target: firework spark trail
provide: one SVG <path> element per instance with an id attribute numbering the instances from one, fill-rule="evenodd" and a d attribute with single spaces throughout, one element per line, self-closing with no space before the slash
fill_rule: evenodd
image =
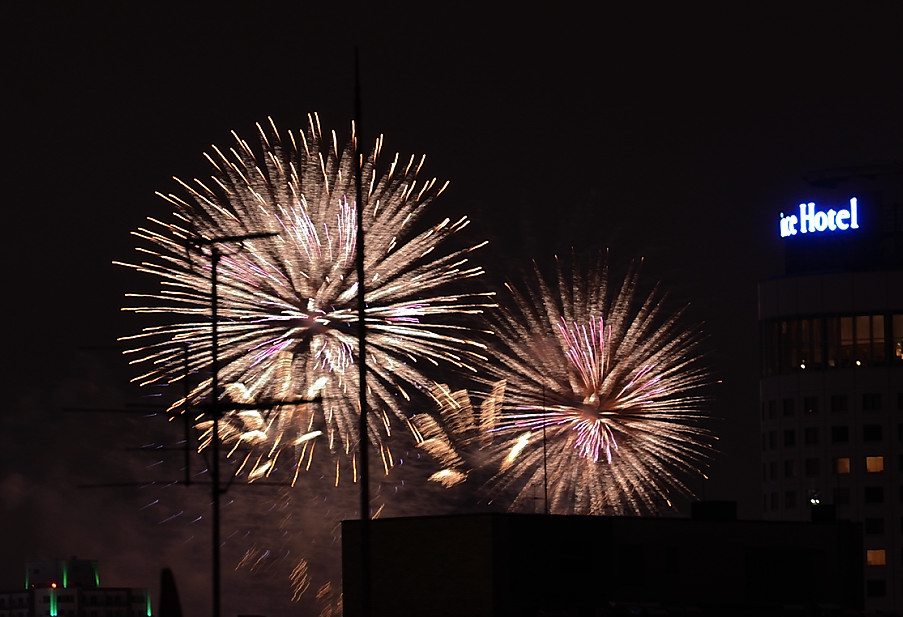
<path id="1" fill-rule="evenodd" d="M 501 312 L 495 327 L 500 344 L 496 362 L 488 364 L 484 383 L 494 388 L 474 415 L 467 394 L 437 387 L 431 392 L 441 412 L 441 423 L 419 416 L 415 420 L 427 451 L 434 453 L 450 475 L 470 473 L 464 464 L 444 451 L 465 452 L 470 441 L 493 439 L 482 455 L 491 458 L 496 470 L 486 485 L 494 495 L 514 494 L 511 510 L 528 507 L 536 487 L 548 483 L 550 511 L 560 513 L 658 513 L 674 493 L 691 494 L 682 479 L 699 472 L 711 453 L 713 437 L 703 425 L 705 398 L 697 393 L 709 380 L 698 354 L 700 333 L 678 328 L 679 314 L 665 315 L 660 295 L 654 290 L 643 302 L 636 302 L 638 271 L 631 269 L 618 289 L 611 286 L 607 266 L 601 261 L 586 273 L 558 265 L 556 286 L 549 285 L 535 268 L 536 281 L 523 292 L 510 286 L 512 306 Z"/>
<path id="2" fill-rule="evenodd" d="M 205 155 L 215 171 L 209 183 L 177 181 L 189 196 L 160 195 L 175 207 L 173 223 L 150 219 L 151 226 L 136 231 L 144 261 L 126 265 L 159 280 L 160 291 L 147 295 L 129 294 L 136 304 L 123 310 L 160 315 L 160 323 L 126 339 L 135 343 L 133 363 L 146 368 L 137 381 L 143 384 L 171 383 L 183 378 L 183 349 L 189 349 L 188 369 L 191 374 L 208 374 L 211 366 L 210 305 L 211 257 L 187 254 L 192 240 L 277 232 L 276 238 L 246 240 L 239 246 L 222 244 L 218 272 L 220 376 L 230 400 L 248 404 L 264 399 L 282 400 L 321 397 L 323 402 L 230 413 L 223 419 L 220 437 L 232 447 L 254 446 L 255 454 L 245 461 L 250 477 L 266 477 L 282 453 L 298 470 L 310 463 L 313 448 L 323 440 L 336 457 L 335 476 L 346 465 L 355 470 L 358 377 L 355 369 L 357 340 L 354 177 L 357 157 L 355 137 L 341 150 L 334 132 L 324 140 L 317 115 L 311 115 L 306 133 L 288 132 L 285 142 L 271 121 L 268 131 L 258 125 L 263 152 L 260 157 L 236 134 L 234 147 L 224 152 L 214 146 L 212 155 Z M 463 321 L 492 304 L 487 294 L 454 294 L 453 285 L 483 273 L 468 260 L 472 248 L 441 252 L 442 244 L 468 224 L 467 218 L 423 226 L 420 218 L 445 187 L 416 177 L 424 159 L 401 162 L 397 155 L 385 175 L 376 171 L 382 137 L 362 166 L 367 247 L 365 256 L 368 347 L 368 403 L 372 409 L 370 429 L 387 469 L 394 460 L 384 443 L 396 416 L 403 419 L 411 391 L 429 385 L 428 369 L 442 364 L 471 371 L 485 360 L 483 347 Z M 188 403 L 204 401 L 212 384 L 209 378 L 192 389 Z M 198 422 L 207 443 L 212 439 L 210 422 Z"/>

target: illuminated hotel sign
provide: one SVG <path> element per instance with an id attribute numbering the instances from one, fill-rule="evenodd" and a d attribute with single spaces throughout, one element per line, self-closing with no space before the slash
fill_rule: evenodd
<path id="1" fill-rule="evenodd" d="M 849 230 L 859 228 L 858 217 L 858 205 L 856 197 L 851 197 L 849 209 L 840 209 L 816 210 L 814 202 L 799 204 L 799 216 L 781 213 L 780 228 L 781 237 L 795 236 L 799 233 L 805 234 L 809 233 L 814 234 Z"/>

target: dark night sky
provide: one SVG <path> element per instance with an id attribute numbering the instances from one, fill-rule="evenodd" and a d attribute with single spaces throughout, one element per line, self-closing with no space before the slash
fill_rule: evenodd
<path id="1" fill-rule="evenodd" d="M 428 153 L 426 173 L 453 183 L 435 206 L 473 218 L 473 235 L 492 241 L 481 261 L 496 279 L 512 276 L 532 258 L 543 261 L 568 248 L 610 248 L 616 262 L 644 256 L 644 280 L 661 282 L 677 306 L 690 302 L 689 321 L 705 323 L 713 367 L 724 383 L 714 394 L 723 454 L 712 462 L 711 480 L 698 489 L 706 498 L 737 499 L 743 517 L 758 516 L 758 456 L 756 283 L 782 269 L 776 221 L 805 174 L 815 170 L 901 160 L 903 140 L 903 5 L 896 2 L 749 9 L 657 8 L 512 12 L 482 4 L 443 10 L 424 4 L 331 8 L 166 9 L 155 3 L 74 5 L 22 3 L 5 16 L 6 181 L 4 254 L 7 331 L 2 373 L 8 397 L 0 412 L 0 510 L 4 519 L 0 587 L 18 586 L 24 561 L 73 555 L 99 559 L 110 584 L 156 585 L 157 571 L 188 552 L 198 554 L 194 568 L 206 568 L 206 527 L 180 549 L 135 509 L 143 499 L 113 491 L 77 489 L 78 484 L 140 476 L 144 469 L 120 449 L 139 445 L 144 427 L 139 419 L 61 412 L 67 406 L 108 406 L 121 400 L 117 378 L 127 373 L 116 353 L 84 348 L 110 345 L 141 325 L 119 311 L 133 276 L 110 262 L 134 257 L 130 234 L 148 215 L 165 216 L 169 209 L 152 193 L 174 189 L 171 177 L 209 176 L 202 153 L 210 144 L 231 145 L 230 129 L 253 140 L 255 123 L 271 115 L 281 128 L 302 128 L 307 112 L 318 111 L 325 126 L 346 134 L 353 111 L 353 49 L 360 47 L 365 134 L 385 133 L 387 152 Z M 183 574 L 186 603 L 206 611 L 207 589 L 193 571 Z"/>

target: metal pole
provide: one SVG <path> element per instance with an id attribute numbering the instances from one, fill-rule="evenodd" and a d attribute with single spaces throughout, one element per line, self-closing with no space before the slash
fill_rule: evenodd
<path id="1" fill-rule="evenodd" d="M 184 441 L 185 439 L 184 452 L 185 478 L 184 482 L 186 486 L 190 486 L 191 482 L 190 464 L 191 426 L 189 411 L 189 398 L 190 394 L 189 379 L 190 362 L 189 361 L 189 345 L 183 342 L 183 401 L 182 408 L 184 431 Z"/>
<path id="2" fill-rule="evenodd" d="M 212 533 L 213 611 L 212 616 L 217 617 L 221 616 L 220 593 L 221 582 L 220 561 L 220 510 L 219 463 L 219 443 L 218 430 L 219 418 L 218 395 L 219 386 L 218 335 L 218 325 L 217 268 L 220 257 L 220 253 L 216 245 L 211 244 L 211 317 L 212 321 L 211 334 L 211 360 L 212 376 L 210 410 L 212 417 L 212 476 L 211 480 L 213 507 Z"/>
<path id="3" fill-rule="evenodd" d="M 212 450 L 211 454 L 212 518 L 212 579 L 213 595 L 212 602 L 213 608 L 212 617 L 220 617 L 221 613 L 220 524 L 220 497 L 222 493 L 219 482 L 219 462 L 220 453 L 218 428 L 221 410 L 219 402 L 218 314 L 217 279 L 218 264 L 222 254 L 217 245 L 218 243 L 237 242 L 258 238 L 266 238 L 278 235 L 272 232 L 259 233 L 233 236 L 224 236 L 216 238 L 199 240 L 193 243 L 198 246 L 210 245 L 211 250 L 211 360 L 212 380 L 210 394 L 210 412 L 212 419 Z"/>
<path id="4" fill-rule="evenodd" d="M 355 159 L 354 163 L 357 168 L 355 176 L 357 233 L 356 238 L 357 251 L 356 259 L 358 287 L 357 291 L 358 311 L 358 333 L 359 355 L 358 362 L 359 384 L 359 422 L 360 484 L 361 560 L 361 617 L 369 617 L 371 610 L 371 578 L 370 514 L 367 407 L 366 368 L 366 316 L 364 252 L 364 226 L 362 188 L 363 156 L 361 146 L 361 105 L 358 49 L 355 46 Z"/>
<path id="5" fill-rule="evenodd" d="M 543 450 L 543 477 L 544 499 L 544 512 L 547 516 L 550 512 L 548 498 L 548 487 L 547 464 L 546 433 L 546 425 L 544 420 L 542 426 Z M 547 413 L 546 405 L 545 386 L 543 386 L 543 413 Z"/>

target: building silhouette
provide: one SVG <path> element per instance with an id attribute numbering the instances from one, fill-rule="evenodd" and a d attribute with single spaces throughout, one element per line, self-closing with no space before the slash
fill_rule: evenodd
<path id="1" fill-rule="evenodd" d="M 789 195 L 774 230 L 783 237 L 786 274 L 760 283 L 758 312 L 761 336 L 761 366 L 760 387 L 762 455 L 762 510 L 766 521 L 804 521 L 827 512 L 839 519 L 863 523 L 863 586 L 866 610 L 903 612 L 903 310 L 903 164 L 828 171 L 811 175 L 796 195 Z"/>
<path id="2" fill-rule="evenodd" d="M 855 615 L 862 607 L 861 525 L 850 522 L 795 522 L 737 521 L 735 504 L 700 503 L 691 518 L 493 514 L 379 519 L 369 522 L 372 559 L 369 612 L 374 617 L 507 617 L 641 615 L 753 616 L 816 615 L 844 612 Z M 342 522 L 344 617 L 361 616 L 360 520 Z"/>
<path id="3" fill-rule="evenodd" d="M 26 564 L 24 586 L 20 590 L 0 592 L 0 617 L 152 617 L 150 589 L 141 588 L 101 587 L 97 561 L 72 558 L 52 561 L 30 562 Z"/>

